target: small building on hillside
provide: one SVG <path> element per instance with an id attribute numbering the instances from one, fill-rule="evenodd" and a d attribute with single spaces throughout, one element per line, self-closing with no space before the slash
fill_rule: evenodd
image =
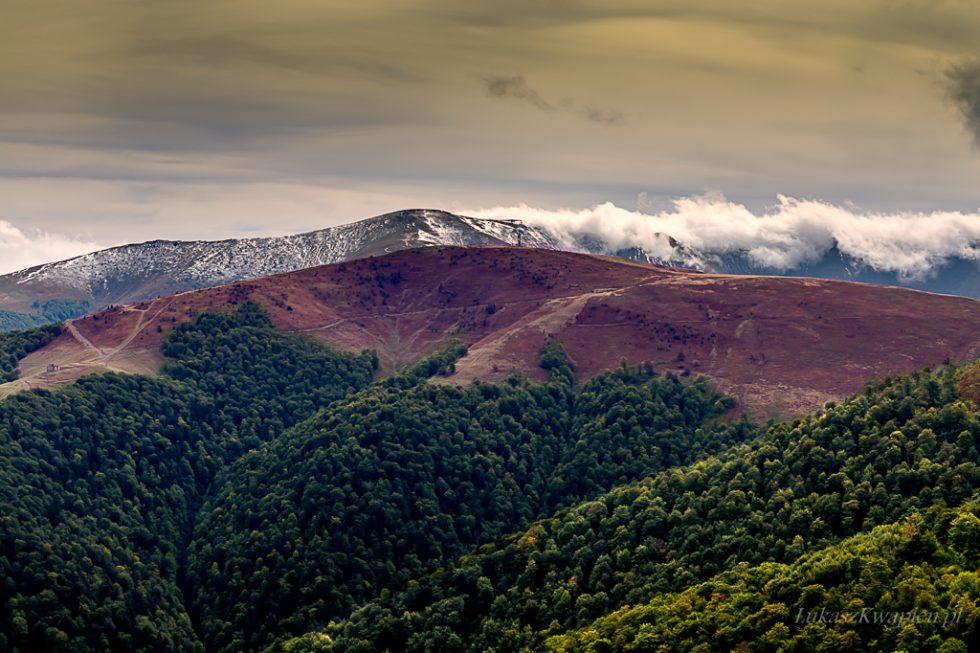
<path id="1" fill-rule="evenodd" d="M 47 366 L 47 372 L 50 373 L 57 372 L 61 369 L 59 365 L 53 363 L 49 363 Z"/>

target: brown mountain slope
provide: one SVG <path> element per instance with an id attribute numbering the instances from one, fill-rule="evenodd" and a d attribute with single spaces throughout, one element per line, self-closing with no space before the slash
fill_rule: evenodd
<path id="1" fill-rule="evenodd" d="M 262 303 L 280 329 L 310 334 L 340 348 L 377 350 L 388 370 L 416 361 L 450 337 L 460 338 L 471 347 L 450 382 L 498 379 L 516 371 L 540 378 L 538 354 L 547 337 L 563 342 L 582 379 L 624 362 L 648 362 L 658 369 L 705 374 L 739 398 L 742 408 L 760 417 L 798 414 L 860 389 L 870 379 L 952 360 L 967 360 L 980 356 L 980 301 L 893 288 L 810 279 L 713 275 L 564 252 L 502 247 L 419 249 L 153 300 L 75 320 L 61 337 L 22 361 L 22 380 L 7 388 L 47 386 L 102 369 L 147 373 L 160 365 L 159 343 L 169 329 L 200 311 L 252 300 Z M 50 363 L 62 369 L 47 372 Z"/>

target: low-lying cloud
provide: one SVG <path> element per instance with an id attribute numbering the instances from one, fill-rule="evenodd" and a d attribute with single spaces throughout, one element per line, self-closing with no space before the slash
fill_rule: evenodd
<path id="1" fill-rule="evenodd" d="M 9 222 L 0 220 L 0 275 L 13 272 L 44 263 L 62 260 L 104 248 L 96 243 L 75 240 L 62 235 L 43 232 L 25 232 Z"/>
<path id="2" fill-rule="evenodd" d="M 659 259 L 677 261 L 691 260 L 689 255 L 675 247 L 667 236 L 706 255 L 743 252 L 754 265 L 785 272 L 819 260 L 836 245 L 840 252 L 876 270 L 896 274 L 904 281 L 926 280 L 953 257 L 980 262 L 980 213 L 944 212 L 910 212 L 878 213 L 822 202 L 780 196 L 777 206 L 761 214 L 716 195 L 676 199 L 670 209 L 654 213 L 631 211 L 607 202 L 585 210 L 548 210 L 525 206 L 500 207 L 468 212 L 476 217 L 518 219 L 545 229 L 567 244 L 573 244 L 584 234 L 598 236 L 613 249 L 640 247 Z"/>

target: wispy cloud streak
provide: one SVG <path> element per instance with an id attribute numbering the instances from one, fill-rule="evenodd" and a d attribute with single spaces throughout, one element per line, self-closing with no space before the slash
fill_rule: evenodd
<path id="1" fill-rule="evenodd" d="M 963 63 L 952 66 L 946 72 L 949 96 L 957 106 L 966 125 L 973 135 L 975 146 L 980 150 L 980 60 L 967 63 Z"/>
<path id="2" fill-rule="evenodd" d="M 555 102 L 545 99 L 541 93 L 529 86 L 523 75 L 507 76 L 494 75 L 483 77 L 487 93 L 491 98 L 504 99 L 508 98 L 521 101 L 542 111 L 548 112 L 561 111 L 572 114 L 591 122 L 607 125 L 624 125 L 625 119 L 621 112 L 613 110 L 606 110 L 582 105 L 573 100 L 563 100 L 559 102 Z"/>

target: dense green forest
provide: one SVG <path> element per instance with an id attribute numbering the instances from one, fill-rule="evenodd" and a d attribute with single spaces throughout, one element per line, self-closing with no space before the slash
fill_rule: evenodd
<path id="1" fill-rule="evenodd" d="M 219 469 L 258 442 L 304 419 L 315 405 L 325 405 L 371 382 L 377 362 L 371 355 L 335 354 L 311 343 L 278 334 L 254 307 L 245 307 L 235 314 L 202 316 L 197 322 L 177 329 L 167 348 L 171 359 L 168 376 L 153 378 L 109 374 L 87 377 L 59 391 L 22 393 L 0 402 L 0 500 L 3 506 L 0 534 L 0 650 L 61 651 L 203 650 L 192 628 L 179 584 L 196 511 Z M 7 336 L 6 342 L 23 342 L 27 336 Z"/>
<path id="2" fill-rule="evenodd" d="M 538 385 L 515 377 L 500 385 L 477 384 L 465 389 L 428 383 L 407 388 L 391 383 L 360 392 L 250 454 L 221 476 L 222 487 L 202 508 L 188 563 L 188 583 L 194 586 L 193 611 L 201 616 L 201 636 L 218 651 L 254 650 L 287 633 L 300 633 L 324 620 L 346 616 L 353 605 L 369 601 L 381 591 L 398 588 L 479 543 L 499 538 L 561 507 L 748 438 L 754 431 L 746 424 L 713 423 L 730 407 L 699 381 L 688 383 L 625 367 L 593 380 L 576 393 L 568 366 L 554 364 L 549 382 Z"/>
<path id="3" fill-rule="evenodd" d="M 42 302 L 34 301 L 31 312 L 19 312 L 0 310 L 0 333 L 30 329 L 37 326 L 60 322 L 86 314 L 91 308 L 89 301 L 81 300 L 53 299 Z"/>
<path id="4" fill-rule="evenodd" d="M 863 393 L 806 418 L 761 428 L 730 418 L 731 401 L 714 393 L 704 379 L 656 375 L 650 368 L 623 366 L 579 385 L 559 343 L 546 345 L 540 362 L 550 375 L 544 384 L 514 376 L 501 383 L 455 387 L 439 380 L 466 351 L 457 342 L 396 376 L 377 381 L 378 358 L 372 353 L 345 354 L 275 330 L 257 305 L 246 303 L 231 313 L 204 314 L 171 332 L 162 348 L 168 362 L 159 376 L 92 375 L 55 391 L 17 393 L 0 404 L 0 651 L 370 651 L 857 650 L 956 651 L 976 649 L 980 523 L 973 503 L 980 480 L 980 367 L 926 371 L 877 383 Z M 956 628 L 831 628 L 795 623 L 793 610 L 859 606 L 883 609 L 962 607 L 964 616 Z M 10 377 L 18 359 L 59 332 L 53 328 L 0 336 L 0 372 Z"/>
<path id="5" fill-rule="evenodd" d="M 883 526 L 834 546 L 800 558 L 790 564 L 765 563 L 756 567 L 742 565 L 678 594 L 660 595 L 647 605 L 621 609 L 583 629 L 549 639 L 540 650 L 555 653 L 670 651 L 681 653 L 706 651 L 838 651 L 855 653 L 885 651 L 937 651 L 941 653 L 963 653 L 980 650 L 980 507 L 973 504 L 957 510 L 933 506 L 924 515 L 917 513 L 893 525 Z"/>
<path id="6" fill-rule="evenodd" d="M 9 333 L 0 333 L 0 384 L 15 380 L 17 376 L 16 371 L 18 361 L 29 353 L 45 345 L 61 333 L 61 327 L 57 325 L 47 325 L 29 330 Z"/>
<path id="7" fill-rule="evenodd" d="M 807 418 L 771 427 L 763 437 L 687 466 L 672 468 L 639 483 L 628 485 L 539 522 L 524 531 L 485 546 L 403 589 L 367 604 L 326 630 L 334 651 L 514 651 L 540 645 L 546 637 L 584 626 L 623 605 L 642 603 L 661 593 L 678 591 L 741 563 L 791 562 L 804 553 L 832 545 L 849 536 L 935 505 L 955 506 L 972 497 L 980 483 L 980 415 L 959 398 L 954 368 L 888 380 L 847 401 Z"/>
<path id="8" fill-rule="evenodd" d="M 0 333 L 7 332 L 11 332 L 28 329 L 37 325 L 38 321 L 34 316 L 28 313 L 0 310 Z"/>

